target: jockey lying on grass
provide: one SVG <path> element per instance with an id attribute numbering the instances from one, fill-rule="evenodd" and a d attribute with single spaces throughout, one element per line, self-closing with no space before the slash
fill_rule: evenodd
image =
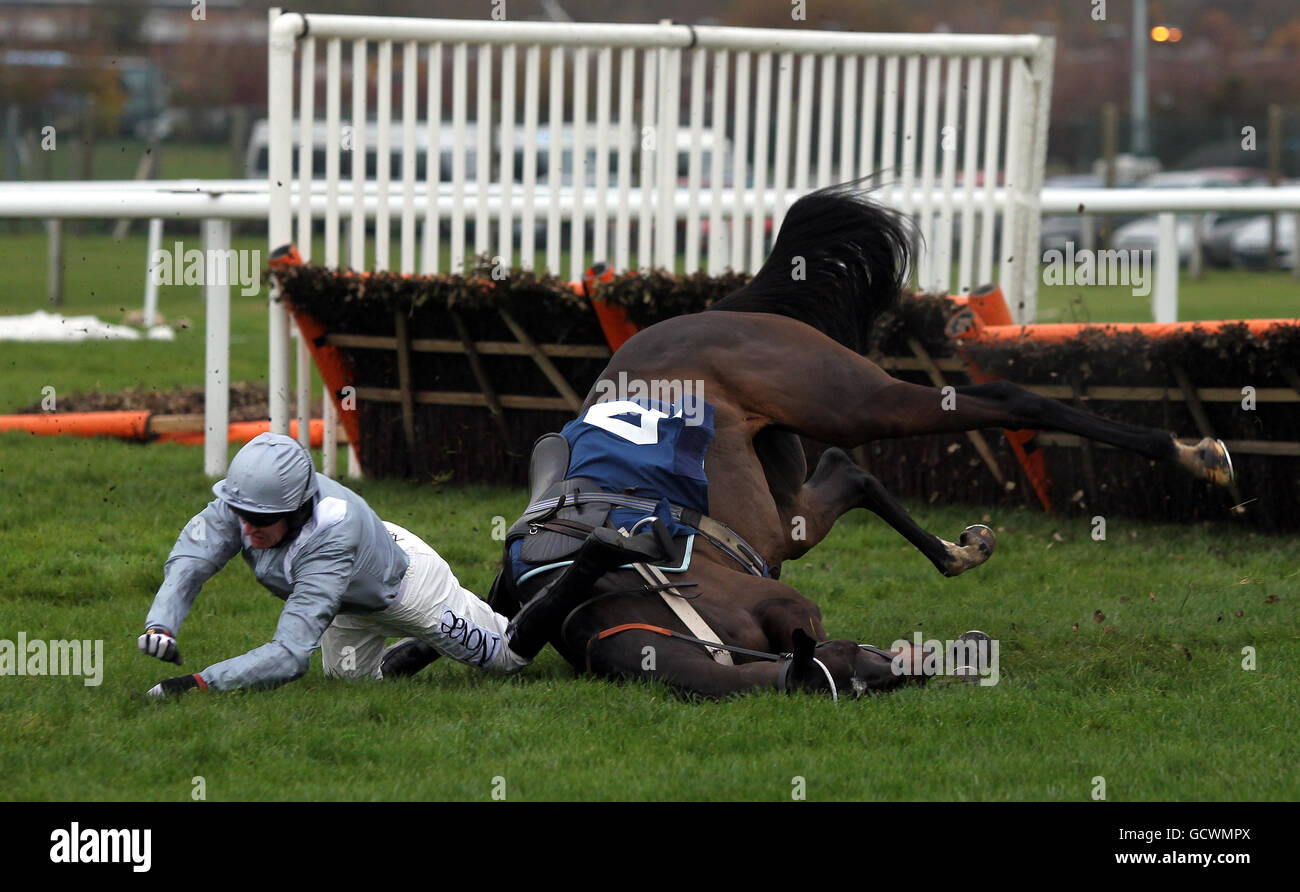
<path id="1" fill-rule="evenodd" d="M 271 642 L 195 673 L 161 681 L 147 693 L 162 697 L 195 689 L 269 688 L 303 676 L 314 651 L 321 647 L 326 676 L 383 678 L 386 638 L 412 637 L 459 661 L 485 669 L 508 673 L 520 670 L 541 650 L 573 603 L 602 574 L 621 564 L 657 556 L 653 534 L 625 537 L 606 529 L 588 539 L 574 564 L 511 622 L 461 586 L 445 561 L 417 536 L 380 518 L 357 493 L 314 471 L 309 453 L 292 438 L 268 432 L 249 442 L 233 459 L 228 476 L 213 487 L 216 498 L 183 529 L 165 565 L 164 576 L 137 643 L 143 653 L 181 665 L 176 636 L 202 585 L 240 552 L 260 583 L 286 602 Z"/>

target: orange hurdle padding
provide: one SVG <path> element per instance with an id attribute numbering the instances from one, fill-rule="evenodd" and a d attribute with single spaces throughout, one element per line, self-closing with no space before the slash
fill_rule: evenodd
<path id="1" fill-rule="evenodd" d="M 623 307 L 610 304 L 606 301 L 595 296 L 595 287 L 598 282 L 611 282 L 614 277 L 613 269 L 609 264 L 598 262 L 585 272 L 581 292 L 588 297 L 611 351 L 615 352 L 628 340 L 640 330 L 639 326 L 627 319 L 626 312 Z"/>
<path id="2" fill-rule="evenodd" d="M 151 413 L 146 410 L 134 411 L 114 411 L 32 414 L 0 416 L 0 431 L 16 430 L 38 435 L 108 436 L 146 441 L 149 437 L 148 422 Z"/>
<path id="3" fill-rule="evenodd" d="M 170 431 L 154 435 L 150 425 L 151 413 L 146 410 L 118 410 L 113 411 L 28 414 L 0 416 L 0 431 L 25 431 L 34 435 L 109 436 L 129 440 L 171 442 L 189 445 L 203 445 L 204 434 L 201 428 L 187 431 Z M 249 422 L 235 422 L 228 425 L 227 442 L 232 443 L 243 443 L 270 429 L 269 419 Z M 324 423 L 322 419 L 311 419 L 309 426 L 312 446 L 319 447 L 324 439 Z M 290 420 L 290 436 L 297 436 L 297 420 Z"/>
<path id="4" fill-rule="evenodd" d="M 1051 478 L 1046 465 L 1044 452 L 1035 440 L 1037 431 L 1030 429 L 1003 429 L 1003 433 L 1012 452 L 1021 466 L 1040 503 L 1047 512 L 1051 512 L 1050 486 Z M 964 351 L 960 351 L 968 376 L 974 384 L 979 384 L 998 380 L 997 376 L 986 373 L 981 369 L 966 355 Z"/>
<path id="5" fill-rule="evenodd" d="M 949 338 L 963 340 L 976 338 L 986 325 L 979 313 L 973 308 L 968 305 L 962 307 L 948 319 L 945 328 L 945 333 Z"/>
<path id="6" fill-rule="evenodd" d="M 1225 326 L 1245 324 L 1250 332 L 1257 336 L 1276 326 L 1300 326 L 1300 319 L 1246 319 L 1239 320 L 1189 321 L 1166 323 L 1061 323 L 1018 325 L 984 325 L 972 339 L 981 341 L 1020 340 L 1032 340 L 1044 342 L 1064 342 L 1091 330 L 1111 334 L 1135 333 L 1155 338 L 1191 332 L 1198 328 L 1204 331 L 1212 331 Z"/>
<path id="7" fill-rule="evenodd" d="M 286 298 L 304 341 L 336 406 L 338 418 L 346 433 L 349 443 L 356 447 L 360 442 L 360 431 L 358 413 L 355 408 L 344 410 L 340 395 L 344 387 L 351 386 L 355 380 L 353 370 L 340 349 L 324 343 L 326 329 L 315 318 L 293 306 Z M 277 249 L 267 261 L 273 270 L 290 266 L 301 265 L 303 261 L 295 245 L 290 244 Z M 311 427 L 314 445 L 316 436 L 314 420 Z M 291 422 L 291 427 L 297 422 Z"/>
<path id="8" fill-rule="evenodd" d="M 1013 321 L 1000 285 L 988 284 L 978 288 L 969 296 L 949 296 L 951 300 L 962 308 L 947 321 L 946 332 L 949 337 L 961 340 L 979 340 L 991 326 L 1013 326 Z M 1035 441 L 1037 431 L 1004 429 L 1003 433 L 1013 454 L 1022 468 L 1044 510 L 1051 512 L 1050 481 L 1044 454 Z M 971 382 L 983 383 L 997 379 L 983 372 L 962 350 L 961 355 Z"/>
<path id="9" fill-rule="evenodd" d="M 344 410 L 340 396 L 344 387 L 351 386 L 354 379 L 352 369 L 339 348 L 324 343 L 325 327 L 310 315 L 295 308 L 293 312 L 296 323 L 329 393 L 335 403 L 339 422 L 343 427 L 351 444 L 359 444 L 360 438 L 359 413 L 355 408 Z"/>
<path id="10" fill-rule="evenodd" d="M 227 439 L 227 443 L 246 443 L 257 436 L 270 430 L 270 419 L 247 422 L 234 422 L 229 425 Z M 161 442 L 172 442 L 187 445 L 203 445 L 205 436 L 202 431 L 182 433 L 177 432 L 160 434 L 157 439 Z M 324 423 L 322 419 L 312 419 L 309 423 L 310 442 L 312 447 L 320 447 L 324 439 Z M 297 439 L 298 423 L 294 418 L 290 423 L 290 436 Z"/>
<path id="11" fill-rule="evenodd" d="M 1001 289 L 997 284 L 988 284 L 979 287 L 968 296 L 956 296 L 950 295 L 949 299 L 960 306 L 968 306 L 977 316 L 981 326 L 1013 325 L 1013 319 Z"/>

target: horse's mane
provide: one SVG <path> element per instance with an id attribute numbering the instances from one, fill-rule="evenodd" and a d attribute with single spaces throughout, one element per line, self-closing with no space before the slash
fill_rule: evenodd
<path id="1" fill-rule="evenodd" d="M 911 256 L 910 224 L 906 218 L 869 200 L 854 182 L 825 188 L 800 197 L 787 211 L 772 251 L 760 271 L 746 286 L 711 305 L 708 310 L 772 313 L 800 320 L 859 353 L 865 350 L 870 331 L 880 313 L 896 303 Z M 802 268 L 803 279 L 795 278 Z"/>

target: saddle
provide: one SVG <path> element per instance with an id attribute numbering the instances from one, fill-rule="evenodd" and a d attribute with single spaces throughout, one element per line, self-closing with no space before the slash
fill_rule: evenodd
<path id="1" fill-rule="evenodd" d="M 550 433 L 539 438 L 533 449 L 529 468 L 530 491 L 529 504 L 534 505 L 546 500 L 557 500 L 554 506 L 542 514 L 524 514 L 506 531 L 507 552 L 516 540 L 523 539 L 519 557 L 527 563 L 541 565 L 567 560 L 576 553 L 592 529 L 607 525 L 609 515 L 616 505 L 609 501 L 578 499 L 577 495 L 604 493 L 595 480 L 579 477 L 564 479 L 570 460 L 570 444 L 560 433 Z M 665 566 L 678 567 L 685 559 L 690 536 L 674 537 L 664 561 Z"/>
<path id="2" fill-rule="evenodd" d="M 608 494 L 591 478 L 565 478 L 571 459 L 570 444 L 560 433 L 547 434 L 537 440 L 530 461 L 529 509 L 508 529 L 506 539 L 507 555 L 515 542 L 521 539 L 520 558 L 527 563 L 538 565 L 557 563 L 573 557 L 594 528 L 607 525 L 614 507 L 634 507 L 652 516 L 661 506 L 653 500 L 634 497 L 630 493 Z M 721 664 L 732 665 L 730 651 L 663 573 L 664 568 L 684 569 L 693 535 L 684 533 L 660 544 L 665 546 L 664 566 L 636 564 L 634 568 L 696 637 L 690 639 L 706 647 L 712 658 Z M 489 601 L 496 609 L 515 609 L 524 602 L 509 567 L 495 580 Z M 714 532 L 704 534 L 716 544 L 722 536 L 725 544 L 743 552 L 749 546 L 717 522 L 691 511 L 688 526 L 698 530 L 701 523 L 710 526 Z M 681 507 L 672 507 L 673 518 L 683 522 Z M 625 625 L 605 631 L 612 634 L 631 627 Z"/>

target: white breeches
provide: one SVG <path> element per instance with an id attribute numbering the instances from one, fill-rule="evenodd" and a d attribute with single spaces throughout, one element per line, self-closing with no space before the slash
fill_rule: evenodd
<path id="1" fill-rule="evenodd" d="M 507 673 L 518 671 L 530 662 L 514 654 L 506 645 L 507 618 L 494 612 L 485 601 L 461 586 L 446 561 L 418 537 L 393 523 L 384 522 L 410 560 L 397 601 L 387 609 L 369 614 L 338 614 L 323 635 L 321 644 L 325 675 L 355 678 L 382 678 L 380 666 L 386 640 L 391 637 L 414 637 L 426 642 L 448 657 L 480 668 Z"/>

